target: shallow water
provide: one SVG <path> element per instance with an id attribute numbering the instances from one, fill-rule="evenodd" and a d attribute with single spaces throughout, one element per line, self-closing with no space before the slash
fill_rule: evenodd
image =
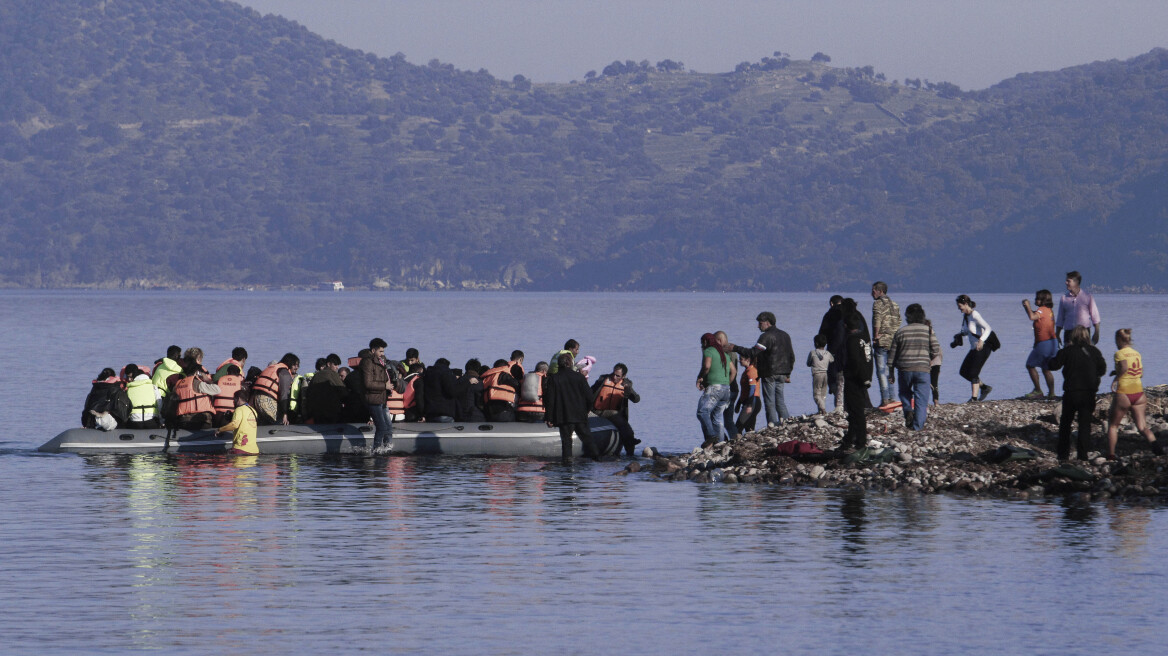
<path id="1" fill-rule="evenodd" d="M 753 315 L 769 306 L 798 345 L 814 331 L 825 303 L 819 295 L 197 294 L 46 293 L 0 292 L 4 338 L 0 392 L 8 430 L 0 445 L 0 621 L 1 651 L 116 652 L 138 649 L 209 652 L 350 651 L 465 653 L 732 651 L 826 653 L 1094 653 L 1162 653 L 1167 517 L 1162 509 L 1108 504 L 1031 503 L 981 499 L 657 482 L 645 476 L 614 476 L 624 462 L 562 466 L 535 460 L 279 457 L 240 459 L 149 456 L 87 457 L 37 454 L 34 447 L 75 422 L 90 379 L 102 366 L 151 361 L 170 343 L 201 345 L 216 364 L 238 342 L 264 363 L 291 349 L 307 361 L 334 349 L 345 357 L 375 334 L 388 338 L 391 356 L 415 344 L 427 359 L 496 358 L 517 345 L 533 360 L 547 357 L 568 337 L 577 337 L 605 369 L 619 356 L 645 399 L 632 413 L 641 438 L 670 452 L 696 445 L 696 336 L 723 327 L 739 342 L 755 336 Z M 988 361 L 986 377 L 1003 395 L 1024 393 L 1027 325 L 1014 295 L 976 300 L 1006 345 Z M 1168 307 L 1168 297 L 1100 297 L 1105 329 L 1133 325 L 1150 382 L 1164 382 L 1168 353 L 1151 347 L 1154 325 Z M 944 337 L 959 320 L 948 296 L 921 296 L 926 307 Z M 74 379 L 21 384 L 14 375 L 33 363 L 77 373 Z M 788 396 L 795 412 L 811 409 L 809 376 L 802 370 Z M 957 356 L 946 362 L 942 387 L 958 390 Z"/>

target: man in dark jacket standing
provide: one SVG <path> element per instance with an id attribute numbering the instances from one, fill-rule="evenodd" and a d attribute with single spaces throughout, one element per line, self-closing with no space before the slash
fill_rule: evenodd
<path id="1" fill-rule="evenodd" d="M 768 427 L 774 427 L 789 416 L 784 397 L 784 384 L 790 382 L 790 375 L 794 365 L 795 357 L 789 335 L 776 327 L 776 319 L 773 313 L 766 311 L 757 315 L 758 328 L 762 333 L 754 347 L 728 346 L 739 355 L 751 357 L 754 362 L 761 382 Z"/>
<path id="2" fill-rule="evenodd" d="M 438 358 L 433 365 L 425 369 L 421 376 L 425 402 L 424 410 L 426 420 L 430 422 L 452 422 L 456 413 L 456 380 L 449 366 L 449 361 L 445 358 Z"/>
<path id="3" fill-rule="evenodd" d="M 1068 459 L 1070 454 L 1070 433 L 1073 420 L 1078 417 L 1077 458 L 1086 461 L 1089 448 L 1091 419 L 1094 412 L 1100 381 L 1107 369 L 1107 363 L 1099 350 L 1091 343 L 1088 328 L 1078 325 L 1069 334 L 1069 341 L 1049 362 L 1050 371 L 1062 369 L 1064 378 L 1062 408 L 1057 446 L 1057 456 L 1060 461 Z"/>
<path id="4" fill-rule="evenodd" d="M 867 441 L 866 420 L 864 415 L 865 409 L 870 403 L 868 393 L 873 373 L 872 348 L 862 327 L 863 320 L 857 311 L 844 316 L 845 325 L 848 330 L 846 342 L 846 362 L 843 373 L 844 377 L 844 401 L 848 424 L 848 429 L 843 439 L 841 448 L 845 450 L 852 448 L 860 449 L 866 447 Z"/>
<path id="5" fill-rule="evenodd" d="M 572 459 L 572 437 L 573 431 L 580 439 L 586 456 L 598 461 L 598 454 L 592 441 L 588 421 L 588 416 L 594 402 L 594 397 L 585 377 L 573 369 L 572 356 L 562 352 L 558 357 L 558 371 L 547 376 L 544 400 L 546 410 L 545 419 L 548 426 L 558 428 L 561 440 L 561 453 L 563 462 L 568 465 Z"/>
<path id="6" fill-rule="evenodd" d="M 375 338 L 370 341 L 368 353 L 361 360 L 357 374 L 361 376 L 365 400 L 370 416 L 376 428 L 372 449 L 391 447 L 392 433 L 392 423 L 386 406 L 388 389 L 391 384 L 390 365 L 384 356 L 387 344 L 382 338 Z"/>

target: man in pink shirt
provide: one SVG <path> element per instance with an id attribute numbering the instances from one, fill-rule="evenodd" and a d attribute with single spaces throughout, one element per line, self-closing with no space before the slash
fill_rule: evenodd
<path id="1" fill-rule="evenodd" d="M 1081 274 L 1077 271 L 1067 272 L 1065 284 L 1068 292 L 1061 298 L 1055 323 L 1056 327 L 1056 336 L 1061 344 L 1061 334 L 1064 330 L 1068 333 L 1077 326 L 1093 327 L 1092 344 L 1098 344 L 1100 332 L 1100 315 L 1092 295 L 1081 290 Z"/>

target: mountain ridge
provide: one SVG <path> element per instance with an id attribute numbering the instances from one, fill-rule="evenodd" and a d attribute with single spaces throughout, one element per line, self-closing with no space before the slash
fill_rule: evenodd
<path id="1" fill-rule="evenodd" d="M 1168 178 L 1168 51 L 1158 49 L 1134 59 L 1017 76 L 980 92 L 964 92 L 949 83 L 889 82 L 869 67 L 837 70 L 824 61 L 795 61 L 778 53 L 724 74 L 689 73 L 678 62 L 615 62 L 581 84 L 533 84 L 520 75 L 508 82 L 434 61 L 422 66 L 344 48 L 289 21 L 221 1 L 72 0 L 52 5 L 17 0 L 0 9 L 0 38 L 11 44 L 0 59 L 0 261 L 0 284 L 12 286 L 285 286 L 340 279 L 350 286 L 407 289 L 826 289 L 886 279 L 901 288 L 931 291 L 978 283 L 991 292 L 1079 267 L 1098 285 L 1168 288 L 1168 241 L 1161 183 Z M 1039 240 L 1034 248 L 1002 235 Z"/>

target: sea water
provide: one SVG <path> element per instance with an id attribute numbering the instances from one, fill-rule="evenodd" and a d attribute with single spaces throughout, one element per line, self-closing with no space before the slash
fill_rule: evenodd
<path id="1" fill-rule="evenodd" d="M 212 367 L 242 344 L 258 366 L 294 351 L 306 367 L 330 351 L 347 358 L 377 335 L 389 341 L 391 358 L 417 346 L 426 362 L 446 356 L 456 368 L 472 356 L 489 363 L 520 347 L 530 367 L 574 337 L 598 361 L 592 377 L 623 361 L 643 400 L 630 411 L 639 438 L 667 452 L 688 451 L 702 440 L 695 413 L 700 334 L 724 329 L 735 343 L 753 344 L 758 311 L 772 310 L 796 347 L 796 368 L 785 397 L 794 414 L 814 410 L 805 356 L 827 305 L 827 294 L 606 294 L 26 292 L 0 292 L 0 405 L 5 426 L 0 450 L 0 651 L 48 653 L 150 650 L 205 652 L 659 653 L 665 652 L 882 653 L 1163 653 L 1168 518 L 1161 508 L 1109 503 L 1033 502 L 756 486 L 659 482 L 644 474 L 619 476 L 625 462 L 580 463 L 571 467 L 533 459 L 107 456 L 45 455 L 34 448 L 77 422 L 90 381 L 105 366 L 153 362 L 171 344 L 202 347 Z M 982 372 L 997 398 L 1015 397 L 1031 389 L 1023 364 L 1033 338 L 1017 294 L 973 296 L 1004 344 Z M 1108 360 L 1114 328 L 1132 327 L 1149 385 L 1168 381 L 1168 349 L 1158 325 L 1168 307 L 1166 296 L 1099 295 Z M 943 343 L 942 402 L 967 399 L 969 387 L 956 373 L 965 350 L 946 347 L 961 318 L 949 295 L 893 294 L 900 306 L 922 302 Z M 868 311 L 867 292 L 850 294 Z"/>

